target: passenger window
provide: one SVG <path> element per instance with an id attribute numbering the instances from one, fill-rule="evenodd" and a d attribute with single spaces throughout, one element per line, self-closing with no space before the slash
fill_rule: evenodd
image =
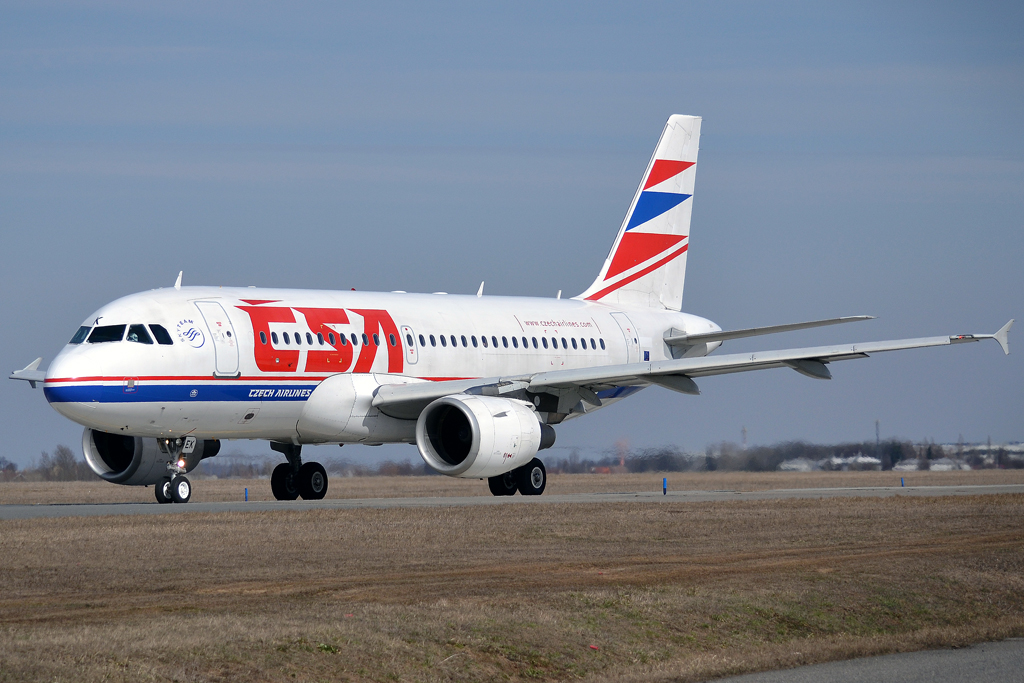
<path id="1" fill-rule="evenodd" d="M 566 338 L 562 338 L 561 340 L 562 348 L 567 350 L 568 346 Z"/>
<path id="2" fill-rule="evenodd" d="M 535 349 L 539 348 L 538 347 L 538 341 L 536 337 L 533 337 L 532 340 L 532 344 Z"/>
<path id="3" fill-rule="evenodd" d="M 278 336 L 276 332 L 271 332 L 271 340 L 274 345 L 277 345 L 279 342 Z"/>
<path id="4" fill-rule="evenodd" d="M 471 341 L 474 348 L 478 348 L 478 343 L 477 339 L 475 335 L 471 335 Z"/>
<path id="5" fill-rule="evenodd" d="M 375 346 L 379 346 L 380 345 L 378 333 L 375 333 L 371 336 L 373 337 L 373 341 Z"/>
<path id="6" fill-rule="evenodd" d="M 129 326 L 127 337 L 126 336 L 127 341 L 145 344 L 153 344 L 152 338 L 151 338 L 144 325 L 138 324 Z"/>
<path id="7" fill-rule="evenodd" d="M 455 335 L 451 335 L 450 338 L 452 347 L 457 347 L 457 341 Z"/>
<path id="8" fill-rule="evenodd" d="M 343 335 L 339 335 L 339 340 L 342 346 L 347 346 L 348 342 L 346 337 L 342 334 Z"/>
<path id="9" fill-rule="evenodd" d="M 436 347 L 436 345 L 435 336 L 431 334 L 430 336 L 429 334 L 430 344 L 432 347 Z"/>
<path id="10" fill-rule="evenodd" d="M 599 341 L 600 341 L 600 346 L 602 350 L 605 350 L 606 349 L 605 342 L 602 337 Z"/>
<path id="11" fill-rule="evenodd" d="M 308 345 L 312 346 L 313 342 L 312 339 L 312 335 L 309 331 L 305 334 Z"/>
<path id="12" fill-rule="evenodd" d="M 353 347 L 358 346 L 358 338 L 356 334 L 355 333 L 351 333 L 351 339 Z"/>
<path id="13" fill-rule="evenodd" d="M 335 346 L 336 342 L 334 333 L 329 331 L 328 336 L 328 340 L 330 345 Z"/>
<path id="14" fill-rule="evenodd" d="M 389 342 L 391 346 L 396 346 L 396 339 L 394 334 L 393 333 L 389 333 Z"/>
<path id="15" fill-rule="evenodd" d="M 542 337 L 541 340 L 542 345 L 544 349 L 548 349 L 548 342 L 546 338 L 547 337 Z"/>
<path id="16" fill-rule="evenodd" d="M 506 337 L 504 335 L 502 338 L 502 341 L 504 348 L 508 348 L 508 341 Z"/>
<path id="17" fill-rule="evenodd" d="M 522 345 L 524 349 L 528 349 L 529 347 L 528 341 L 526 337 L 522 337 Z"/>
<path id="18" fill-rule="evenodd" d="M 577 341 L 574 337 L 573 339 L 572 337 L 571 344 L 574 350 L 577 349 Z"/>
<path id="19" fill-rule="evenodd" d="M 594 350 L 598 349 L 595 341 L 594 338 L 590 338 L 590 348 Z"/>
<path id="20" fill-rule="evenodd" d="M 498 344 L 496 337 L 492 335 L 491 339 L 492 343 L 493 348 L 497 348 Z"/>
<path id="21" fill-rule="evenodd" d="M 169 334 L 165 328 L 158 324 L 150 324 L 149 327 L 158 344 L 165 345 L 172 345 L 173 342 Z"/>
<path id="22" fill-rule="evenodd" d="M 301 345 L 302 341 L 302 338 L 300 333 L 294 333 L 294 340 L 296 345 Z"/>
<path id="23" fill-rule="evenodd" d="M 482 344 L 484 348 L 488 348 L 488 341 L 486 336 L 482 336 L 481 339 Z"/>
<path id="24" fill-rule="evenodd" d="M 418 337 L 419 339 L 419 343 L 421 347 L 425 347 L 425 339 L 423 335 L 419 333 Z"/>
<path id="25" fill-rule="evenodd" d="M 440 340 L 442 347 L 446 347 L 447 345 L 447 341 L 445 336 L 444 335 L 440 335 Z"/>
<path id="26" fill-rule="evenodd" d="M 369 340 L 367 335 L 368 334 L 364 333 L 361 335 L 362 343 L 365 347 L 369 344 Z"/>
<path id="27" fill-rule="evenodd" d="M 514 348 L 518 348 L 519 346 L 517 338 L 513 336 L 512 339 L 512 343 Z"/>
<path id="28" fill-rule="evenodd" d="M 407 333 L 407 335 L 406 340 L 409 347 L 413 347 L 414 345 L 414 341 L 412 335 Z"/>
<path id="29" fill-rule="evenodd" d="M 74 335 L 68 344 L 80 344 L 85 341 L 91 329 L 91 326 L 81 326 Z"/>
<path id="30" fill-rule="evenodd" d="M 108 326 L 99 326 L 94 328 L 88 338 L 88 343 L 98 343 L 120 341 L 123 339 L 126 327 L 126 325 L 112 325 Z"/>
<path id="31" fill-rule="evenodd" d="M 324 346 L 324 338 L 322 333 L 318 332 L 317 335 L 318 342 L 320 346 Z"/>
<path id="32" fill-rule="evenodd" d="M 461 340 L 463 348 L 464 347 L 468 347 L 467 339 L 465 335 L 461 335 Z"/>
<path id="33" fill-rule="evenodd" d="M 265 345 L 267 344 L 267 338 L 265 332 L 261 331 L 260 331 L 259 335 L 262 344 Z"/>
<path id="34" fill-rule="evenodd" d="M 286 345 L 290 345 L 290 334 L 287 332 L 283 332 L 282 335 L 283 340 L 285 344 Z"/>

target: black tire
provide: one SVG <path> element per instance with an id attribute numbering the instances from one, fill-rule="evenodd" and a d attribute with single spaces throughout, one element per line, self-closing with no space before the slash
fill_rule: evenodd
<path id="1" fill-rule="evenodd" d="M 524 466 L 515 470 L 516 478 L 519 492 L 524 496 L 533 495 L 540 495 L 544 492 L 546 485 L 546 470 L 542 462 L 535 457 L 531 462 Z"/>
<path id="2" fill-rule="evenodd" d="M 516 493 L 518 484 L 515 472 L 511 471 L 504 474 L 488 478 L 488 486 L 491 493 L 495 496 L 511 496 Z"/>
<path id="3" fill-rule="evenodd" d="M 290 464 L 286 463 L 281 463 L 272 471 L 271 482 L 272 492 L 276 500 L 297 500 L 299 492 L 293 472 Z"/>
<path id="4" fill-rule="evenodd" d="M 190 499 L 192 490 L 190 481 L 185 476 L 179 475 L 170 480 L 170 491 L 172 499 L 176 503 L 187 503 Z"/>
<path id="5" fill-rule="evenodd" d="M 170 477 L 165 477 L 155 484 L 155 496 L 158 503 L 163 504 L 173 503 L 170 493 L 171 479 Z"/>
<path id="6" fill-rule="evenodd" d="M 305 500 L 319 500 L 324 498 L 328 489 L 328 479 L 327 474 L 322 465 L 316 462 L 308 462 L 301 465 L 298 475 L 298 486 L 301 497 Z"/>

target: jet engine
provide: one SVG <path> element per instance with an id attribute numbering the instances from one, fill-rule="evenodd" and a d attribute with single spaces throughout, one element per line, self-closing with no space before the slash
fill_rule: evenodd
<path id="1" fill-rule="evenodd" d="M 83 449 L 87 463 L 96 474 L 108 482 L 126 485 L 141 486 L 155 484 L 169 475 L 166 465 L 177 457 L 185 459 L 185 472 L 191 472 L 202 459 L 215 456 L 219 452 L 220 442 L 216 440 L 197 440 L 194 450 L 191 454 L 176 454 L 166 439 L 136 437 L 109 433 L 86 428 L 83 435 Z"/>
<path id="2" fill-rule="evenodd" d="M 555 438 L 554 428 L 540 422 L 531 405 L 527 402 L 499 397 L 460 394 L 442 397 L 428 405 L 419 416 L 416 427 L 416 442 L 420 453 L 426 463 L 441 474 L 463 478 L 487 478 L 503 474 L 530 462 L 538 451 L 553 445 Z"/>

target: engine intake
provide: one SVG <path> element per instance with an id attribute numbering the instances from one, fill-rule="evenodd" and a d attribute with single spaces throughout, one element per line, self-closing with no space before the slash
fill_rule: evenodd
<path id="1" fill-rule="evenodd" d="M 416 442 L 420 453 L 426 464 L 443 475 L 465 478 L 486 478 L 506 473 L 531 461 L 538 451 L 553 445 L 555 438 L 554 428 L 541 423 L 528 402 L 498 397 L 459 394 L 441 398 L 428 405 L 419 416 L 416 428 Z"/>
<path id="2" fill-rule="evenodd" d="M 159 439 L 112 434 L 88 428 L 83 432 L 83 451 L 88 465 L 98 476 L 111 483 L 141 486 L 155 484 L 168 475 L 167 464 L 175 457 Z M 220 442 L 216 440 L 198 440 L 192 454 L 183 454 L 186 472 L 192 471 L 202 459 L 215 456 L 219 452 Z"/>

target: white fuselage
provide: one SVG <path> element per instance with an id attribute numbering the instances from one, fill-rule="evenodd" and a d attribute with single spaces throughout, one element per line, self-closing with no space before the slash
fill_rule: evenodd
<path id="1" fill-rule="evenodd" d="M 652 309 L 619 309 L 600 303 L 569 299 L 236 288 L 189 287 L 133 294 L 104 306 L 83 324 L 88 327 L 160 325 L 169 333 L 171 344 L 131 342 L 128 332 L 118 341 L 69 343 L 49 366 L 45 383 L 46 398 L 57 411 L 82 425 L 106 432 L 145 437 L 252 438 L 291 442 L 413 442 L 415 422 L 378 415 L 368 403 L 377 385 L 398 382 L 518 376 L 547 371 L 668 359 L 672 350 L 661 341 L 667 332 L 690 334 L 720 329 L 712 322 L 690 314 Z M 344 432 L 328 437 L 302 432 L 303 408 L 326 377 L 351 373 L 352 385 L 363 397 L 361 404 L 338 407 L 355 417 Z M 603 391 L 604 404 L 637 390 L 637 386 Z M 693 347 L 686 355 L 705 355 L 718 344 Z"/>

